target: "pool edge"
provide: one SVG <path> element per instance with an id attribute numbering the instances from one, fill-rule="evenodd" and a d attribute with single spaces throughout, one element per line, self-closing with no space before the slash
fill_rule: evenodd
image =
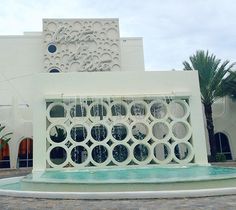
<path id="1" fill-rule="evenodd" d="M 1 196 L 24 197 L 33 198 L 56 199 L 70 199 L 93 200 L 102 200 L 125 199 L 150 199 L 173 198 L 183 198 L 206 197 L 217 196 L 228 195 L 232 195 L 236 194 L 236 187 L 230 187 L 226 188 L 203 189 L 185 190 L 177 190 L 155 191 L 133 191 L 119 192 L 121 191 L 115 192 L 52 192 L 30 191 L 8 190 L 4 189 L 0 189 L 0 194 Z M 18 181 L 23 177 L 15 177 L 11 178 L 1 179 L 1 182 L 6 181 L 13 183 Z"/>

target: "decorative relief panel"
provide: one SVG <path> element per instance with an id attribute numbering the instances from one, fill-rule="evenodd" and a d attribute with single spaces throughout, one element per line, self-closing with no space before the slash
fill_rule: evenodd
<path id="1" fill-rule="evenodd" d="M 192 143 L 192 129 L 190 119 L 190 111 L 188 99 L 162 98 L 144 97 L 146 98 L 122 98 L 91 98 L 87 99 L 81 98 L 74 98 L 63 100 L 53 100 L 47 103 L 46 119 L 47 121 L 47 155 L 46 159 L 48 168 L 59 168 L 68 167 L 75 168 L 98 167 L 123 166 L 159 164 L 186 164 L 194 161 L 194 149 Z"/>
<path id="2" fill-rule="evenodd" d="M 120 71 L 120 41 L 118 21 L 117 19 L 45 19 L 43 22 L 44 46 L 44 68 L 46 72 L 64 72 L 87 71 Z"/>

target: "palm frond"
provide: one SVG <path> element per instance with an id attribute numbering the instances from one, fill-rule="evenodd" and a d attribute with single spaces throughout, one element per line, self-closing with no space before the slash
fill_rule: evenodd
<path id="1" fill-rule="evenodd" d="M 229 86 L 231 79 L 227 77 L 230 75 L 229 73 L 232 69 L 234 67 L 235 63 L 230 64 L 230 61 L 227 60 L 221 63 L 221 59 L 216 58 L 216 56 L 212 54 L 210 55 L 208 51 L 199 50 L 193 55 L 189 57 L 190 62 L 184 61 L 183 64 L 184 66 L 184 70 L 197 70 L 199 75 L 199 79 L 200 87 L 202 102 L 205 104 L 211 104 L 219 97 L 225 96 L 230 94 L 228 86 Z M 225 85 L 225 84 L 226 79 L 228 83 L 228 85 Z"/>
<path id="2" fill-rule="evenodd" d="M 0 137 L 1 139 L 5 141 L 6 138 L 10 138 L 8 137 L 14 133 L 10 132 L 8 133 L 7 133 Z"/>
<path id="3" fill-rule="evenodd" d="M 233 98 L 235 99 L 236 97 L 236 72 L 234 72 L 230 70 L 229 73 L 228 77 L 224 78 L 222 86 L 223 92 L 227 92 L 229 93 L 228 95 Z"/>
<path id="4" fill-rule="evenodd" d="M 1 123 L 0 125 L 0 134 L 1 132 L 1 131 L 5 129 L 5 126 L 1 126 Z"/>
<path id="5" fill-rule="evenodd" d="M 0 135 L 0 151 L 4 146 L 5 145 L 10 141 L 11 137 L 11 135 L 14 133 L 11 132 L 10 132 Z M 6 126 L 2 126 L 0 123 L 0 133 L 4 131 L 3 130 L 7 127 Z"/>

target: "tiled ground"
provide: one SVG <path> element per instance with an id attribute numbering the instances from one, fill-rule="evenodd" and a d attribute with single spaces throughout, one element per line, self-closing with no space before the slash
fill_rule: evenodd
<path id="1" fill-rule="evenodd" d="M 0 196 L 0 210 L 6 210 L 4 209 L 13 210 L 19 210 L 24 209 L 29 210 L 38 209 L 42 210 L 44 209 L 67 210 L 169 210 L 174 209 L 185 210 L 196 210 L 200 209 L 209 210 L 236 210 L 236 195 L 232 195 L 230 196 L 222 196 L 199 198 L 194 198 L 172 199 L 150 199 L 128 200 L 61 200 L 29 198 L 20 198 L 5 196 Z M 0 170 L 0 178 L 14 176 L 24 175 L 30 172 L 30 170 Z"/>
<path id="2" fill-rule="evenodd" d="M 183 199 L 155 199 L 133 200 L 94 200 L 90 201 L 82 200 L 60 200 L 44 199 L 22 198 L 7 197 L 3 196 L 4 197 L 0 197 L 0 209 L 3 210 L 7 209 L 12 210 L 12 209 L 17 210 L 25 209 L 29 210 L 42 209 L 46 209 L 65 210 L 65 209 L 72 210 L 169 210 L 173 209 L 186 210 L 236 210 L 236 196 L 209 197 L 205 198 Z"/>

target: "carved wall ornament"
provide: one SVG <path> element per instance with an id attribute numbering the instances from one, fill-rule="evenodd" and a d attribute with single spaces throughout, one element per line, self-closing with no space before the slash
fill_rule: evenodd
<path id="1" fill-rule="evenodd" d="M 115 71 L 120 70 L 120 42 L 118 20 L 116 19 L 45 19 L 43 22 L 44 48 L 44 69 L 47 73 L 50 69 L 55 68 L 60 69 L 61 72 L 86 71 Z"/>

